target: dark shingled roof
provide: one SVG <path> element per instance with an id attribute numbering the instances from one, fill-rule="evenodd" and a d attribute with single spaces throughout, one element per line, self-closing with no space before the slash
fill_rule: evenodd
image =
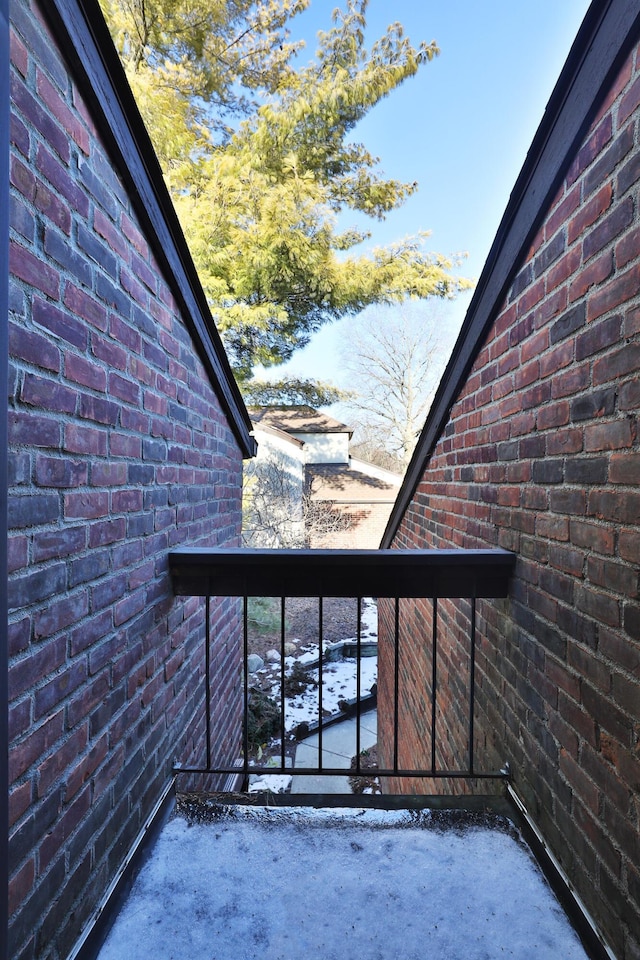
<path id="1" fill-rule="evenodd" d="M 351 428 L 329 416 L 308 406 L 291 406 L 289 407 L 263 407 L 251 408 L 251 417 L 254 422 L 261 425 L 269 425 L 285 432 L 308 433 L 347 433 L 350 438 L 353 432 Z"/>

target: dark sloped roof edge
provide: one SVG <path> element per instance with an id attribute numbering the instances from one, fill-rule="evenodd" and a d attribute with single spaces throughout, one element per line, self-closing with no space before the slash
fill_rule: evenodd
<path id="1" fill-rule="evenodd" d="M 254 456 L 255 448 L 250 419 L 214 322 L 149 136 L 136 104 L 97 0 L 47 0 L 44 7 L 52 29 L 60 42 L 62 51 L 81 84 L 82 94 L 92 110 L 95 122 L 126 185 L 157 260 L 167 272 L 167 282 L 181 309 L 213 387 L 222 405 L 244 456 Z"/>
<path id="2" fill-rule="evenodd" d="M 389 547 L 419 484 L 427 462 L 447 423 L 453 405 L 528 249 L 603 99 L 640 33 L 640 0 L 592 0 L 550 99 L 511 195 L 469 307 L 457 341 L 440 383 L 381 542 L 381 549 Z"/>
<path id="3" fill-rule="evenodd" d="M 0 390 L 6 395 L 8 384 L 8 298 L 9 276 L 9 163 L 10 121 L 9 111 L 10 95 L 9 72 L 9 0 L 0 0 Z M 3 825 L 0 834 L 0 894 L 3 898 L 9 891 L 9 852 L 8 831 L 5 827 L 9 821 L 9 775 L 8 758 L 9 752 L 8 689 L 8 628 L 7 590 L 3 589 L 0 598 L 0 737 L 0 821 Z M 8 470 L 7 419 L 5 415 L 0 426 L 0 469 L 3 479 L 0 485 L 0 529 L 3 533 L 0 548 L 0 582 L 6 584 L 8 563 L 7 535 L 7 484 Z M 3 910 L 0 919 L 0 957 L 8 957 L 8 911 Z"/>

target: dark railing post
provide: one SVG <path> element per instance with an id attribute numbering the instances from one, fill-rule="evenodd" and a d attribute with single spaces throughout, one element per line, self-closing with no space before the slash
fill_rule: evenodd
<path id="1" fill-rule="evenodd" d="M 205 601 L 205 672 L 206 676 L 205 689 L 206 713 L 206 744 L 207 766 L 209 769 L 212 765 L 211 722 L 211 655 L 210 598 L 207 594 Z"/>
<path id="2" fill-rule="evenodd" d="M 318 675 L 319 681 L 318 694 L 318 768 L 321 772 L 323 768 L 323 598 L 319 597 L 319 621 L 318 625 L 319 633 L 319 660 Z"/>
<path id="3" fill-rule="evenodd" d="M 470 661 L 470 692 L 469 715 L 469 773 L 473 777 L 474 769 L 474 721 L 475 699 L 475 676 L 476 632 L 476 600 L 474 596 L 471 600 Z"/>
<path id="4" fill-rule="evenodd" d="M 394 734 L 393 765 L 394 769 L 398 769 L 399 712 L 399 598 L 396 596 L 394 611 Z"/>
<path id="5" fill-rule="evenodd" d="M 361 682 L 362 660 L 362 597 L 357 597 L 357 626 L 356 649 L 356 772 L 360 774 L 361 760 Z"/>
<path id="6" fill-rule="evenodd" d="M 436 733 L 437 711 L 437 631 L 438 609 L 438 598 L 434 597 L 432 603 L 432 659 L 431 710 L 431 769 L 435 774 L 436 768 Z"/>
<path id="7" fill-rule="evenodd" d="M 281 635 L 280 652 L 281 656 L 280 661 L 281 666 L 280 673 L 280 701 L 281 721 L 280 725 L 281 747 L 281 765 L 284 770 L 286 753 L 285 748 L 285 713 L 286 707 L 285 684 L 286 673 L 285 656 L 286 610 L 286 602 L 285 597 L 281 597 Z"/>
<path id="8" fill-rule="evenodd" d="M 244 695 L 243 710 L 243 778 L 245 790 L 248 786 L 249 768 L 249 690 L 248 667 L 248 596 L 245 595 L 243 599 L 243 656 L 244 660 L 243 679 L 243 691 Z"/>

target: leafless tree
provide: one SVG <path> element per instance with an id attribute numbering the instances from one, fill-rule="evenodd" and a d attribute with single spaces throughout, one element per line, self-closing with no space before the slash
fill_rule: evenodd
<path id="1" fill-rule="evenodd" d="M 433 310 L 428 303 L 421 302 L 385 310 L 370 310 L 360 316 L 350 329 L 348 342 L 344 345 L 342 361 L 353 396 L 344 406 L 347 411 L 352 411 L 351 422 L 360 426 L 371 448 L 373 437 L 377 437 L 379 447 L 391 454 L 404 470 L 408 463 L 425 420 L 434 392 L 439 343 Z"/>
<path id="2" fill-rule="evenodd" d="M 284 457 L 274 453 L 267 458 L 251 462 L 246 470 L 243 493 L 243 543 L 249 547 L 293 549 L 307 547 L 309 543 L 330 540 L 331 536 L 349 529 L 353 522 L 350 516 L 337 508 L 331 501 L 320 501 L 314 498 L 311 486 L 300 481 Z"/>

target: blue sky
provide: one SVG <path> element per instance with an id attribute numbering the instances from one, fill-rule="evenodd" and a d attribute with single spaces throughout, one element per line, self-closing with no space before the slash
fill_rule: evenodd
<path id="1" fill-rule="evenodd" d="M 381 159 L 381 168 L 387 176 L 420 183 L 418 192 L 381 224 L 371 220 L 372 243 L 385 244 L 422 230 L 431 231 L 428 248 L 443 254 L 468 253 L 461 273 L 477 280 L 516 179 L 556 81 L 590 2 L 583 0 L 370 0 L 367 13 L 368 35 L 373 39 L 382 34 L 390 20 L 400 20 L 412 42 L 436 40 L 442 53 L 375 108 L 356 129 L 355 138 Z M 337 354 L 338 342 L 348 335 L 348 318 L 321 331 L 309 346 L 276 372 L 340 381 Z M 310 9 L 298 19 L 298 32 L 306 38 L 309 54 L 314 51 L 316 30 L 328 28 L 335 0 L 312 0 Z M 469 293 L 439 312 L 446 350 L 452 343 L 469 301 Z"/>

